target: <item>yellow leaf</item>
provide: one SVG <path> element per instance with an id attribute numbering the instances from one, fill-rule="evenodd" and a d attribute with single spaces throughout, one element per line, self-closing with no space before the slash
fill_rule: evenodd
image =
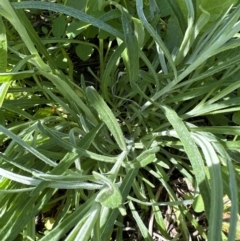
<path id="1" fill-rule="evenodd" d="M 46 217 L 48 218 L 44 218 L 44 225 L 47 230 L 51 230 L 54 224 L 55 220 L 54 218 Z"/>

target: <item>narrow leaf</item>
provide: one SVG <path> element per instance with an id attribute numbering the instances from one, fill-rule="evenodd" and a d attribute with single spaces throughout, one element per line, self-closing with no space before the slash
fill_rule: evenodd
<path id="1" fill-rule="evenodd" d="M 86 93 L 91 103 L 98 113 L 103 121 L 106 125 L 115 139 L 119 146 L 122 150 L 126 151 L 127 149 L 122 131 L 119 124 L 116 119 L 114 115 L 110 109 L 107 105 L 102 98 L 93 87 L 89 87 L 86 89 Z"/>
<path id="2" fill-rule="evenodd" d="M 35 72 L 32 70 L 27 70 L 29 71 L 14 72 L 4 73 L 0 73 L 0 83 L 2 83 L 15 80 L 20 79 L 22 79 L 32 77 Z"/>
<path id="3" fill-rule="evenodd" d="M 205 173 L 205 169 L 203 160 L 199 151 L 187 128 L 183 122 L 178 116 L 175 111 L 166 106 L 162 106 L 161 108 L 162 108 L 167 118 L 175 130 L 178 136 L 182 143 L 187 155 L 188 155 L 190 161 L 196 178 L 200 189 L 200 191 L 203 197 L 206 211 L 207 215 L 211 211 L 209 210 L 210 198 L 209 187 Z"/>

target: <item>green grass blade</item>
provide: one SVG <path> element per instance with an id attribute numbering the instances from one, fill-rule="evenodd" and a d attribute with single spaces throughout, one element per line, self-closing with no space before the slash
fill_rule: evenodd
<path id="1" fill-rule="evenodd" d="M 84 217 L 87 213 L 91 207 L 93 203 L 96 196 L 97 195 L 93 195 L 89 200 L 80 206 L 77 210 L 67 217 L 64 221 L 60 223 L 52 230 L 42 238 L 41 237 L 41 241 L 50 241 L 48 240 L 55 241 L 59 241 L 61 237 L 63 237 L 69 230 L 77 225 Z"/>
<path id="2" fill-rule="evenodd" d="M 34 58 L 39 68 L 47 70 L 48 69 L 50 69 L 48 67 L 43 61 L 40 57 L 37 50 L 36 49 L 28 34 L 26 29 L 23 25 L 21 21 L 18 17 L 15 11 L 10 2 L 11 1 L 2 1 L 1 3 L 0 10 L 0 14 L 2 15 L 10 21 L 14 27 L 18 32 L 22 39 L 25 43 L 29 50 L 31 54 L 35 56 Z"/>
<path id="3" fill-rule="evenodd" d="M 2 83 L 6 82 L 20 79 L 29 78 L 33 76 L 35 72 L 32 70 L 27 70 L 29 71 L 14 72 L 4 73 L 0 73 L 0 83 Z"/>
<path id="4" fill-rule="evenodd" d="M 144 239 L 144 240 L 149 241 L 153 241 L 153 240 L 148 231 L 148 230 L 144 224 L 142 220 L 134 206 L 131 200 L 129 203 L 129 206 L 135 220 L 136 221 L 140 231 Z"/>
<path id="5" fill-rule="evenodd" d="M 131 190 L 132 184 L 134 180 L 138 173 L 138 169 L 130 169 L 132 170 L 128 171 L 119 189 L 122 195 L 122 199 L 124 203 L 126 199 L 129 194 L 130 190 Z M 119 214 L 119 210 L 115 209 L 113 210 L 112 210 L 108 217 L 108 218 L 103 228 L 102 229 L 101 236 L 101 240 L 108 240 L 111 235 L 114 224 Z"/>
<path id="6" fill-rule="evenodd" d="M 201 134 L 194 133 L 193 136 L 196 142 L 201 148 L 209 169 L 210 173 L 211 200 L 210 212 L 209 217 L 209 223 L 208 240 L 212 241 L 217 240 L 221 240 L 222 217 L 223 207 L 223 193 L 222 180 L 220 163 L 217 154 L 211 144 L 205 137 L 200 135 Z"/>
<path id="7" fill-rule="evenodd" d="M 88 241 L 90 237 L 94 226 L 97 221 L 98 218 L 99 220 L 99 215 L 101 210 L 101 206 L 99 203 L 95 202 L 94 202 L 90 210 L 89 211 L 89 215 L 87 219 L 78 232 L 75 238 L 73 239 L 76 241 Z M 73 240 L 71 239 L 67 239 L 68 241 Z"/>
<path id="8" fill-rule="evenodd" d="M 183 39 L 177 55 L 175 59 L 175 64 L 177 65 L 182 62 L 183 62 L 183 60 L 189 51 L 190 48 L 194 39 L 194 24 L 195 14 L 192 2 L 191 1 L 187 1 L 184 3 L 186 3 L 188 11 L 188 25 L 184 35 L 184 37 Z"/>
<path id="9" fill-rule="evenodd" d="M 4 24 L 1 17 L 0 18 L 0 57 L 1 55 L 0 62 L 0 72 L 5 72 L 7 67 L 7 41 L 5 25 Z"/>
<path id="10" fill-rule="evenodd" d="M 62 95 L 69 100 L 70 103 L 73 102 L 77 104 L 83 111 L 84 112 L 91 123 L 97 124 L 97 121 L 93 114 L 92 114 L 90 110 L 77 94 L 71 87 L 67 81 L 58 76 L 51 73 L 49 73 L 45 71 L 39 71 L 40 75 L 41 74 L 48 79 L 53 82 L 53 83 L 57 88 Z"/>
<path id="11" fill-rule="evenodd" d="M 45 86 L 43 86 L 44 92 L 45 90 L 47 94 L 55 101 L 56 101 L 56 103 L 60 104 L 62 108 L 70 114 L 72 115 L 70 116 L 77 118 L 77 114 L 63 101 L 65 100 L 63 100 L 58 97 L 50 90 Z"/>
<path id="12" fill-rule="evenodd" d="M 190 129 L 195 132 L 209 132 L 215 134 L 233 135 L 240 135 L 240 130 L 238 126 L 221 126 L 221 128 L 218 127 L 220 126 L 213 126 L 207 127 L 209 126 L 204 126 L 202 127 L 191 127 Z M 238 145 L 239 141 L 235 141 L 236 145 Z M 231 143 L 230 140 L 229 142 Z"/>
<path id="13" fill-rule="evenodd" d="M 142 22 L 142 23 L 147 30 L 151 35 L 155 41 L 159 46 L 162 50 L 166 57 L 169 62 L 170 65 L 174 74 L 175 80 L 177 80 L 177 71 L 171 55 L 168 50 L 161 38 L 149 23 L 148 23 L 143 11 L 143 1 L 141 0 L 137 0 L 136 5 L 137 3 L 137 10 L 139 17 Z"/>
<path id="14" fill-rule="evenodd" d="M 198 149 L 187 128 L 183 122 L 178 116 L 175 111 L 166 106 L 162 106 L 162 108 L 167 118 L 175 130 L 177 134 L 179 139 L 180 139 L 192 165 L 193 171 L 196 177 L 197 182 L 199 186 L 201 194 L 203 195 L 206 211 L 209 216 L 210 192 L 209 185 L 206 178 L 204 163 L 202 159 L 201 155 Z"/>
<path id="15" fill-rule="evenodd" d="M 127 48 L 127 53 L 125 61 L 126 61 L 128 72 L 129 79 L 132 89 L 135 90 L 135 84 L 137 81 L 139 77 L 139 51 L 138 42 L 133 30 L 132 28 L 131 30 L 131 25 L 132 23 L 130 15 L 124 10 L 122 12 L 122 23 L 124 30 L 125 43 Z"/>
<path id="16" fill-rule="evenodd" d="M 11 84 L 11 82 L 4 82 L 6 83 L 2 83 L 0 87 L 0 107 L 2 107 L 5 97 Z"/>
<path id="17" fill-rule="evenodd" d="M 238 202 L 239 204 L 238 193 L 238 187 L 236 181 L 235 173 L 233 165 L 231 160 L 229 159 L 227 163 L 229 172 L 229 188 L 231 195 L 231 204 L 230 223 L 230 227 L 228 233 L 228 241 L 235 241 L 236 239 L 236 230 L 237 228 L 239 233 L 239 227 L 237 227 L 238 217 L 239 209 Z"/>
<path id="18" fill-rule="evenodd" d="M 63 139 L 54 132 L 41 123 L 39 121 L 38 125 L 39 129 L 44 133 L 55 140 L 58 145 L 63 147 L 63 148 L 68 150 L 74 153 L 78 153 L 79 155 L 84 156 L 91 158 L 95 160 L 107 162 L 114 163 L 116 158 L 114 157 L 109 157 L 100 155 L 84 149 L 73 145 L 73 144 Z"/>
<path id="19" fill-rule="evenodd" d="M 39 152 L 34 148 L 22 140 L 16 135 L 11 132 L 6 128 L 0 125 L 0 132 L 4 133 L 7 136 L 11 138 L 21 146 L 28 151 L 44 162 L 50 166 L 51 166 L 55 167 L 57 164 Z"/>
<path id="20" fill-rule="evenodd" d="M 110 109 L 107 105 L 102 98 L 93 87 L 87 87 L 86 92 L 88 99 L 89 97 L 90 102 L 94 108 L 95 108 L 102 120 L 106 125 L 115 139 L 120 148 L 124 151 L 128 150 L 127 149 L 124 137 L 121 129 L 120 126 L 111 110 Z"/>
<path id="21" fill-rule="evenodd" d="M 0 57 L 1 55 L 0 62 L 0 71 L 1 73 L 6 71 L 7 67 L 7 44 L 6 31 L 5 26 L 3 22 L 1 16 L 0 19 Z M 0 87 L 0 107 L 1 107 L 4 100 L 6 94 L 10 85 L 10 83 L 3 83 Z"/>
<path id="22" fill-rule="evenodd" d="M 122 44 L 118 46 L 116 50 L 114 52 L 109 59 L 109 60 L 105 68 L 105 70 L 103 74 L 102 79 L 105 81 L 101 81 L 101 91 L 102 89 L 103 96 L 105 100 L 109 101 L 108 87 L 109 88 L 111 88 L 112 87 L 110 83 L 110 77 L 111 73 L 115 71 L 116 66 L 121 56 L 121 55 L 125 48 L 125 44 L 123 42 Z"/>
<path id="23" fill-rule="evenodd" d="M 95 18 L 94 17 L 83 12 L 79 10 L 59 4 L 56 3 L 46 2 L 26 1 L 23 2 L 13 3 L 13 7 L 17 9 L 39 9 L 51 11 L 68 15 L 87 23 L 89 23 L 121 39 L 123 39 L 123 34 L 114 28 L 100 20 Z"/>

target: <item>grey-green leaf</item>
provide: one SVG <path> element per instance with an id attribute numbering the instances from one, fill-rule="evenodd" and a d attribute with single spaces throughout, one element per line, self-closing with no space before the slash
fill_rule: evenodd
<path id="1" fill-rule="evenodd" d="M 87 87 L 86 92 L 87 96 L 89 99 L 93 107 L 95 108 L 102 120 L 106 125 L 115 139 L 117 143 L 121 149 L 122 150 L 126 151 L 127 149 L 123 134 L 119 124 L 116 119 L 113 113 L 107 105 L 102 98 L 93 87 Z"/>

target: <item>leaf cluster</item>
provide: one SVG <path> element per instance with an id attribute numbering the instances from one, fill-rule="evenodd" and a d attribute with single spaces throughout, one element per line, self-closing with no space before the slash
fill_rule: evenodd
<path id="1" fill-rule="evenodd" d="M 237 185 L 239 181 L 239 141 L 240 86 L 239 75 L 240 61 L 239 54 L 240 8 L 236 0 L 223 2 L 179 0 L 143 1 L 92 1 L 88 0 L 48 1 L 13 1 L 3 0 L 0 4 L 0 136 L 1 144 L 0 163 L 0 211 L 1 215 L 0 240 L 125 240 L 153 240 L 158 237 L 167 240 L 239 240 L 239 191 Z M 226 206 L 225 199 L 231 204 Z"/>

